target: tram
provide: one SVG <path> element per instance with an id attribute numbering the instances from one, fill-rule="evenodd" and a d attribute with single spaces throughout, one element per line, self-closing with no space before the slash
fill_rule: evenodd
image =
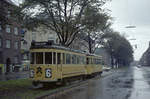
<path id="1" fill-rule="evenodd" d="M 30 50 L 31 55 L 30 72 L 30 78 L 32 79 L 34 87 L 40 83 L 41 84 L 53 82 L 66 82 L 78 79 L 85 79 L 85 78 L 94 76 L 102 73 L 102 58 L 103 57 L 92 54 L 88 54 L 84 52 L 77 50 L 75 50 L 58 45 L 54 44 L 50 42 L 32 42 Z"/>

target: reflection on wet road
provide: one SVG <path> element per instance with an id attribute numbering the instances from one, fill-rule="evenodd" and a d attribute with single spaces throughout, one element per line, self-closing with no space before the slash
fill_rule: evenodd
<path id="1" fill-rule="evenodd" d="M 135 67 L 134 68 L 134 76 L 135 82 L 134 80 L 134 85 L 131 97 L 129 98 L 132 99 L 150 99 L 150 88 L 146 79 L 144 78 L 143 73 L 144 73 L 143 69 Z"/>
<path id="2" fill-rule="evenodd" d="M 58 98 L 61 99 L 150 99 L 150 90 L 148 82 L 147 84 L 148 80 L 150 84 L 150 68 L 150 67 L 144 67 L 140 68 L 134 67 L 129 67 L 131 68 L 127 68 L 116 70 L 116 72 L 109 75 L 110 76 L 100 77 L 94 78 L 94 79 L 87 82 L 89 84 L 87 84 L 78 90 L 76 90 L 67 94 L 62 97 Z M 147 71 L 148 69 L 149 71 Z M 145 68 L 147 69 L 144 69 Z"/>

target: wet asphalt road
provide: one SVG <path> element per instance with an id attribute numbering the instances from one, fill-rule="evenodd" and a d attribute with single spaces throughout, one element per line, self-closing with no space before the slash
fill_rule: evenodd
<path id="1" fill-rule="evenodd" d="M 134 70 L 134 84 L 132 92 L 130 99 L 150 99 L 150 84 L 149 86 L 150 78 L 150 67 L 148 68 L 149 67 L 145 67 L 139 68 L 135 67 Z"/>
<path id="2" fill-rule="evenodd" d="M 150 99 L 150 67 L 145 67 L 139 68 L 135 66 L 136 67 L 132 67 L 123 69 L 116 70 L 114 73 L 110 73 L 109 75 L 101 77 L 94 78 L 93 80 L 88 81 L 86 86 L 83 87 L 78 90 L 76 90 L 65 95 L 63 95 L 63 97 L 58 98 L 61 99 Z"/>

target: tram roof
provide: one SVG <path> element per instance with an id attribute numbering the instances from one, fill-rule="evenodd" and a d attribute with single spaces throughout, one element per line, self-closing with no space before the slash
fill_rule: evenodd
<path id="1" fill-rule="evenodd" d="M 44 48 L 49 49 L 53 49 L 64 50 L 74 52 L 85 54 L 86 54 L 88 53 L 83 51 L 77 50 L 63 46 L 62 46 L 59 44 L 53 44 L 49 42 L 32 42 L 31 45 L 30 49 L 46 49 Z"/>
<path id="2" fill-rule="evenodd" d="M 63 46 L 62 46 L 59 44 L 54 44 L 50 42 L 32 42 L 31 45 L 30 49 L 53 49 L 64 50 L 78 53 L 85 54 L 89 56 L 93 56 L 100 57 L 102 57 L 94 54 L 91 54 L 87 52 L 79 50 L 77 50 Z"/>

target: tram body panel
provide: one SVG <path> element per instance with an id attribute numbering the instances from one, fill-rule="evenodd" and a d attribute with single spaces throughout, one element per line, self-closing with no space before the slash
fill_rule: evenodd
<path id="1" fill-rule="evenodd" d="M 93 72 L 93 73 L 102 72 L 102 65 L 99 64 L 97 65 L 92 66 L 94 67 Z"/>
<path id="2" fill-rule="evenodd" d="M 52 81 L 57 81 L 57 79 L 60 79 L 60 75 L 57 71 L 57 66 L 51 65 L 43 65 L 45 66 L 41 65 L 37 64 L 38 65 L 33 64 L 35 65 L 31 65 L 30 69 L 30 73 L 33 69 L 34 73 L 32 77 L 31 76 L 31 72 L 30 74 L 30 78 L 34 81 L 45 82 L 50 81 L 54 82 Z"/>
<path id="3" fill-rule="evenodd" d="M 91 75 L 98 72 L 102 72 L 102 65 L 100 65 L 100 62 L 98 62 L 99 57 L 95 55 L 90 55 L 92 54 L 87 55 L 86 53 L 78 51 L 76 51 L 63 47 L 59 47 L 61 48 L 57 47 L 59 46 L 53 47 L 50 45 L 42 45 L 38 44 L 40 45 L 32 45 L 30 50 L 31 54 L 30 74 L 30 78 L 35 82 L 52 82 L 63 81 L 63 79 L 68 78 L 73 78 L 78 76 L 78 77 L 82 76 Z M 96 59 L 97 59 L 97 61 L 93 60 Z M 86 60 L 90 59 L 89 60 L 89 61 Z"/>
<path id="4" fill-rule="evenodd" d="M 76 64 L 71 64 L 69 65 L 62 65 L 62 76 L 63 78 L 67 77 L 78 76 L 82 75 L 86 75 L 85 65 L 79 65 L 81 64 L 75 65 Z"/>
<path id="5" fill-rule="evenodd" d="M 86 67 L 87 71 L 87 75 L 89 75 L 93 73 L 93 65 L 91 64 L 87 64 Z"/>

